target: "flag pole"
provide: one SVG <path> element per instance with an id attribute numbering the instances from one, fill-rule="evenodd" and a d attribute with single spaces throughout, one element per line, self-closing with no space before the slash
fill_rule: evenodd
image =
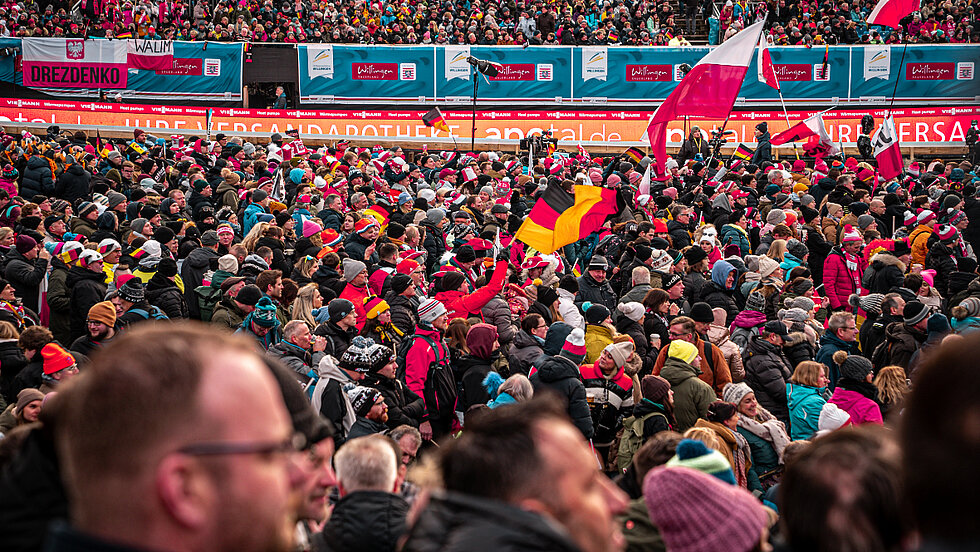
<path id="1" fill-rule="evenodd" d="M 904 29 L 902 29 L 903 33 L 903 48 L 895 83 L 893 90 L 893 93 L 886 116 L 890 114 L 893 109 L 894 104 L 897 93 L 897 88 L 900 80 L 908 43 L 908 36 L 904 33 Z"/>
<path id="2" fill-rule="evenodd" d="M 784 117 L 787 123 L 789 129 L 792 125 L 788 116 L 788 112 L 786 108 L 783 96 L 781 92 L 781 88 L 777 89 L 777 90 L 781 104 L 784 113 Z M 800 159 L 800 155 L 795 142 L 793 142 L 793 147 L 796 158 L 798 160 Z"/>

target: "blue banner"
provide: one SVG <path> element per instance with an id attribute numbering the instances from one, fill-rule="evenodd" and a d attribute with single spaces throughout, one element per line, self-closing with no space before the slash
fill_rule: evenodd
<path id="1" fill-rule="evenodd" d="M 328 103 L 339 99 L 352 100 L 373 100 L 377 99 L 417 101 L 435 96 L 434 49 L 430 47 L 402 47 L 380 46 L 367 48 L 358 46 L 324 45 L 300 45 L 298 51 L 299 77 L 299 93 L 302 103 Z"/>

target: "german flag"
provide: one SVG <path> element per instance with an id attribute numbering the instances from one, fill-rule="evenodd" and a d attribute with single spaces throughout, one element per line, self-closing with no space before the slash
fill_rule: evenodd
<path id="1" fill-rule="evenodd" d="M 636 147 L 632 147 L 625 151 L 625 155 L 631 158 L 634 164 L 638 164 L 645 155 L 643 151 Z"/>
<path id="2" fill-rule="evenodd" d="M 447 134 L 451 134 L 450 128 L 444 118 L 439 108 L 434 108 L 422 116 L 422 121 L 425 125 L 447 133 Z"/>
<path id="3" fill-rule="evenodd" d="M 543 254 L 550 254 L 562 247 L 586 237 L 602 225 L 607 216 L 618 212 L 615 190 L 593 186 L 579 185 L 575 186 L 573 195 L 560 186 L 547 186 L 514 237 Z"/>
<path id="4" fill-rule="evenodd" d="M 384 231 L 388 225 L 391 212 L 390 206 L 383 203 L 377 203 L 364 211 L 364 214 L 373 218 L 377 221 L 382 231 Z"/>
<path id="5" fill-rule="evenodd" d="M 614 42 L 619 40 L 619 36 L 618 31 L 615 27 L 609 31 L 608 36 L 609 40 Z"/>
<path id="6" fill-rule="evenodd" d="M 754 152 L 755 151 L 742 144 L 739 144 L 733 154 L 731 159 L 740 159 L 747 162 L 751 159 Z"/>
<path id="7" fill-rule="evenodd" d="M 556 147 L 555 143 L 551 142 L 548 142 L 547 147 L 547 154 L 548 156 L 552 156 L 555 152 L 556 151 Z"/>
<path id="8" fill-rule="evenodd" d="M 134 36 L 132 32 L 128 31 L 126 31 L 115 36 L 116 39 L 130 39 L 134 38 Z"/>

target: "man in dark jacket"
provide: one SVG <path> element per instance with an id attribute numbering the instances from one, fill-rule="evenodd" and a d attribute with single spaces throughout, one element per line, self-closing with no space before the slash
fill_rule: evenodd
<path id="1" fill-rule="evenodd" d="M 579 431 L 566 420 L 560 401 L 536 400 L 495 411 L 494 415 L 470 422 L 460 438 L 444 443 L 439 463 L 444 477 L 446 493 L 430 500 L 402 549 L 406 552 L 427 550 L 464 549 L 496 550 L 513 549 L 560 552 L 604 550 L 623 539 L 614 517 L 627 507 L 627 496 L 609 479 L 598 473 L 596 459 Z"/>
<path id="2" fill-rule="evenodd" d="M 71 267 L 66 280 L 66 285 L 70 291 L 71 296 L 70 311 L 70 324 L 72 341 L 87 333 L 87 317 L 90 309 L 96 304 L 104 300 L 107 292 L 102 256 L 97 251 L 86 249 L 80 255 L 77 265 Z"/>
<path id="3" fill-rule="evenodd" d="M 772 153 L 770 141 L 770 136 L 767 123 L 764 121 L 756 125 L 754 133 L 757 141 L 757 145 L 749 164 L 760 166 L 765 162 L 772 162 Z"/>
<path id="4" fill-rule="evenodd" d="M 39 293 L 39 287 L 45 275 L 50 255 L 35 239 L 25 234 L 20 234 L 15 241 L 15 247 L 10 249 L 7 255 L 7 264 L 5 270 L 6 279 L 14 288 L 23 305 L 33 311 L 38 311 Z"/>
<path id="5" fill-rule="evenodd" d="M 393 552 L 406 529 L 406 518 L 409 507 L 407 502 L 396 494 L 396 481 L 400 462 L 388 438 L 380 436 L 367 436 L 348 441 L 338 451 L 333 460 L 335 466 L 337 482 L 341 498 L 334 507 L 322 533 L 315 536 L 314 548 L 325 550 L 341 550 L 355 552 Z"/>
<path id="6" fill-rule="evenodd" d="M 194 290 L 202 284 L 205 273 L 211 268 L 212 260 L 216 260 L 219 256 L 217 252 L 219 242 L 217 232 L 208 229 L 201 237 L 202 247 L 192 250 L 184 260 L 181 269 L 181 277 L 184 287 L 184 295 L 191 318 L 197 319 L 201 318 L 197 297 Z"/>
<path id="7" fill-rule="evenodd" d="M 559 322 L 554 326 L 565 326 L 569 331 L 560 353 L 543 357 L 538 366 L 532 369 L 530 379 L 536 393 L 546 390 L 557 393 L 567 405 L 567 413 L 572 422 L 586 439 L 591 439 L 594 431 L 593 423 L 584 385 L 580 377 L 579 366 L 585 358 L 584 332 L 580 329 L 572 329 L 565 324 Z M 576 354 L 580 344 L 582 355 Z M 556 334 L 563 333 L 560 328 Z"/>
<path id="8" fill-rule="evenodd" d="M 885 340 L 885 331 L 890 324 L 903 321 L 902 314 L 905 302 L 901 295 L 893 292 L 883 296 L 880 307 L 881 312 L 875 317 L 869 316 L 862 325 L 859 331 L 859 341 L 862 351 L 866 357 L 871 357 L 876 347 Z"/>
<path id="9" fill-rule="evenodd" d="M 737 276 L 737 271 L 733 265 L 723 259 L 715 262 L 711 272 L 711 279 L 702 286 L 699 300 L 707 303 L 712 308 L 723 308 L 726 312 L 726 325 L 730 326 L 738 314 L 739 310 L 733 297 Z"/>
<path id="10" fill-rule="evenodd" d="M 346 299 L 338 298 L 330 301 L 326 307 L 328 319 L 318 325 L 314 332 L 318 336 L 324 337 L 326 343 L 324 351 L 335 358 L 340 359 L 351 344 L 352 339 L 357 335 L 356 324 L 356 314 L 353 303 Z"/>
<path id="11" fill-rule="evenodd" d="M 906 270 L 911 257 L 911 249 L 904 240 L 896 240 L 893 251 L 882 250 L 871 257 L 869 266 L 862 278 L 862 284 L 868 292 L 885 294 L 903 286 L 904 279 Z"/>
<path id="12" fill-rule="evenodd" d="M 876 370 L 888 365 L 902 366 L 906 371 L 907 378 L 912 374 L 909 370 L 912 357 L 927 339 L 928 335 L 926 331 L 929 317 L 929 309 L 921 302 L 914 300 L 906 303 L 903 309 L 903 320 L 889 325 L 885 331 L 885 342 L 880 346 L 887 347 L 887 361 L 880 366 L 875 366 Z"/>
<path id="13" fill-rule="evenodd" d="M 858 340 L 858 331 L 854 314 L 846 312 L 835 312 L 830 316 L 825 334 L 820 338 L 820 348 L 817 352 L 814 360 L 823 364 L 827 367 L 827 374 L 829 381 L 828 388 L 833 391 L 836 387 L 836 382 L 840 375 L 840 367 L 833 359 L 834 352 L 845 351 L 849 355 L 860 355 Z"/>
<path id="14" fill-rule="evenodd" d="M 338 194 L 330 194 L 325 199 L 325 208 L 320 211 L 317 215 L 323 223 L 323 229 L 332 229 L 338 232 L 341 232 L 344 216 L 341 211 L 343 203 L 343 199 Z"/>
<path id="15" fill-rule="evenodd" d="M 694 211 L 692 208 L 685 205 L 682 205 L 677 208 L 673 220 L 668 221 L 667 226 L 673 249 L 680 250 L 692 244 L 692 237 L 690 232 L 691 226 L 691 221 Z"/>
<path id="16" fill-rule="evenodd" d="M 28 160 L 27 165 L 23 172 L 23 176 L 19 191 L 22 197 L 31 198 L 40 194 L 50 197 L 55 195 L 55 186 L 51 166 L 48 159 L 39 155 L 34 155 Z"/>
<path id="17" fill-rule="evenodd" d="M 417 308 L 417 288 L 413 280 L 407 275 L 399 273 L 391 278 L 391 289 L 385 299 L 389 305 L 391 313 L 391 323 L 404 335 L 409 335 L 418 323 Z"/>
<path id="18" fill-rule="evenodd" d="M 79 199 L 87 197 L 90 192 L 89 187 L 89 183 L 91 176 L 84 168 L 81 164 L 77 162 L 73 156 L 69 155 L 65 159 L 66 164 L 66 168 L 58 178 L 55 188 L 55 192 L 58 197 L 66 200 L 73 204 Z"/>
<path id="19" fill-rule="evenodd" d="M 578 278 L 579 291 L 575 298 L 575 304 L 581 308 L 582 304 L 587 301 L 593 304 L 600 304 L 612 311 L 616 310 L 617 297 L 607 279 L 608 263 L 604 256 L 594 255 L 589 263 L 586 274 Z"/>
<path id="20" fill-rule="evenodd" d="M 311 378 L 310 374 L 315 373 L 320 361 L 324 356 L 324 351 L 327 344 L 327 339 L 314 339 L 308 324 L 302 320 L 291 320 L 283 328 L 283 340 L 269 348 L 268 354 L 276 358 L 294 372 L 299 382 L 305 385 Z"/>
<path id="21" fill-rule="evenodd" d="M 448 221 L 444 210 L 437 208 L 427 210 L 425 218 L 420 225 L 425 232 L 425 236 L 423 242 L 423 246 L 427 253 L 426 262 L 426 270 L 427 274 L 431 274 L 446 250 L 446 243 L 443 229 L 446 225 Z"/>
<path id="22" fill-rule="evenodd" d="M 745 370 L 745 383 L 751 387 L 760 405 L 785 424 L 789 426 L 789 413 L 786 392 L 786 385 L 792 374 L 792 369 L 782 350 L 784 339 L 789 335 L 786 327 L 781 321 L 771 321 L 766 323 L 758 335 L 751 336 L 743 354 L 743 362 Z"/>

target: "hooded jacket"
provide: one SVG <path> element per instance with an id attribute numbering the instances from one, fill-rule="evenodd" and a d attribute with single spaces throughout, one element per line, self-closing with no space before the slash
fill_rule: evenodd
<path id="1" fill-rule="evenodd" d="M 723 308 L 726 312 L 726 325 L 732 324 L 739 311 L 733 296 L 734 289 L 726 287 L 727 278 L 730 273 L 736 270 L 730 263 L 724 260 L 719 260 L 713 265 L 711 273 L 711 280 L 704 285 L 701 290 L 700 300 L 706 302 L 713 308 Z"/>
<path id="2" fill-rule="evenodd" d="M 423 398 L 425 406 L 424 420 L 430 422 L 436 435 L 439 435 L 437 428 L 447 432 L 451 425 L 457 401 L 457 392 L 456 383 L 449 363 L 450 353 L 448 346 L 443 339 L 441 332 L 427 325 L 419 324 L 414 333 L 419 336 L 425 336 L 435 344 L 435 349 L 423 339 L 416 337 L 406 355 L 406 383 L 409 389 Z"/>
<path id="3" fill-rule="evenodd" d="M 7 254 L 5 273 L 6 279 L 13 286 L 17 296 L 21 299 L 23 305 L 32 311 L 38 309 L 39 303 L 39 287 L 46 274 L 48 261 L 39 257 L 32 260 L 26 259 L 17 249 L 12 247 Z"/>
<path id="4" fill-rule="evenodd" d="M 51 166 L 46 158 L 36 155 L 30 157 L 24 170 L 20 188 L 20 196 L 27 198 L 31 198 L 37 195 L 42 194 L 49 197 L 55 196 L 55 186 Z"/>
<path id="5" fill-rule="evenodd" d="M 539 366 L 533 370 L 529 378 L 534 388 L 536 393 L 546 389 L 556 392 L 566 403 L 569 416 L 574 424 L 580 431 L 586 439 L 592 439 L 594 428 L 585 388 L 578 367 L 569 359 L 558 356 L 549 356 L 538 362 Z"/>
<path id="6" fill-rule="evenodd" d="M 876 388 L 869 383 L 863 381 L 859 382 L 848 378 L 841 378 L 829 402 L 835 404 L 850 415 L 852 425 L 871 424 L 883 424 L 883 419 L 879 405 L 876 401 Z"/>
<path id="7" fill-rule="evenodd" d="M 71 291 L 70 320 L 71 333 L 73 340 L 87 333 L 86 321 L 88 317 L 89 308 L 104 300 L 108 288 L 104 282 L 104 275 L 101 271 L 94 272 L 75 264 L 69 271 L 66 281 L 66 285 Z"/>
<path id="8" fill-rule="evenodd" d="M 792 440 L 803 440 L 810 439 L 819 429 L 819 417 L 823 407 L 827 402 L 823 395 L 826 389 L 793 383 L 786 383 L 786 390 L 787 401 L 789 410 L 790 428 L 790 436 Z"/>
<path id="9" fill-rule="evenodd" d="M 676 422 L 676 430 L 682 432 L 695 425 L 698 419 L 706 415 L 710 404 L 716 400 L 716 394 L 709 385 L 699 379 L 702 370 L 679 359 L 671 357 L 666 359 L 660 375 L 669 382 L 674 393 L 674 415 Z"/>
<path id="10" fill-rule="evenodd" d="M 82 165 L 76 162 L 69 165 L 67 167 L 58 178 L 55 188 L 57 196 L 73 204 L 79 199 L 83 198 L 88 196 L 90 192 L 89 187 L 89 183 L 91 176 Z"/>
<path id="11" fill-rule="evenodd" d="M 766 130 L 757 140 L 757 146 L 749 163 L 760 166 L 765 162 L 772 162 L 772 155 L 770 139 L 770 133 Z"/>
<path id="12" fill-rule="evenodd" d="M 894 322 L 885 328 L 885 343 L 888 348 L 888 365 L 895 365 L 903 367 L 906 371 L 906 377 L 910 374 L 910 365 L 912 357 L 926 340 L 928 335 L 924 332 L 901 322 Z"/>
<path id="13" fill-rule="evenodd" d="M 751 245 L 746 231 L 734 224 L 725 224 L 721 229 L 719 236 L 721 243 L 725 246 L 732 244 L 738 245 L 741 257 L 751 253 Z"/>
<path id="14" fill-rule="evenodd" d="M 449 319 L 457 318 L 467 318 L 474 314 L 478 315 L 485 306 L 498 294 L 503 290 L 504 283 L 507 272 L 507 261 L 498 261 L 487 285 L 476 289 L 471 294 L 462 289 L 444 290 L 435 294 L 434 298 L 442 302 L 447 309 Z"/>
<path id="15" fill-rule="evenodd" d="M 71 294 L 67 284 L 67 279 L 69 268 L 59 257 L 53 256 L 51 260 L 51 271 L 48 278 L 48 287 L 46 298 L 49 311 L 48 326 L 57 341 L 61 343 L 69 343 L 71 338 L 71 325 L 70 312 Z"/>
<path id="16" fill-rule="evenodd" d="M 539 342 L 537 338 L 522 330 L 516 334 L 508 352 L 508 361 L 512 374 L 520 373 L 527 375 L 530 371 L 532 365 L 535 360 L 543 354 L 543 342 Z"/>
<path id="17" fill-rule="evenodd" d="M 392 292 L 389 292 L 385 299 L 390 308 L 392 325 L 405 335 L 409 335 L 418 323 L 417 307 L 414 303 L 413 298 L 401 295 L 396 295 Z"/>
<path id="18" fill-rule="evenodd" d="M 351 377 L 343 370 L 337 364 L 330 356 L 324 356 L 317 367 L 319 377 L 313 391 L 311 398 L 311 403 L 315 410 L 331 422 L 336 430 L 334 437 L 335 444 L 339 446 L 344 442 L 349 431 L 356 419 L 356 414 L 344 389 L 346 385 L 354 383 Z"/>
<path id="19" fill-rule="evenodd" d="M 750 338 L 758 335 L 761 328 L 767 321 L 766 315 L 760 311 L 748 310 L 743 310 L 738 313 L 735 318 L 730 327 L 731 335 L 731 340 L 739 347 L 740 351 L 744 351 L 749 342 Z"/>
<path id="20" fill-rule="evenodd" d="M 235 301 L 227 293 L 222 295 L 220 302 L 215 308 L 210 323 L 222 328 L 226 327 L 232 330 L 236 329 L 241 326 L 247 313 L 242 310 Z"/>
<path id="21" fill-rule="evenodd" d="M 172 281 L 158 271 L 152 276 L 147 284 L 145 294 L 146 300 L 152 305 L 157 307 L 166 314 L 170 320 L 189 319 L 188 305 L 176 283 Z"/>
<path id="22" fill-rule="evenodd" d="M 869 293 L 887 294 L 892 290 L 903 286 L 905 273 L 907 269 L 906 264 L 892 254 L 880 252 L 871 257 L 869 266 L 864 273 L 862 283 Z"/>
<path id="23" fill-rule="evenodd" d="M 184 283 L 184 296 L 191 318 L 200 319 L 200 314 L 197 297 L 194 290 L 203 284 L 204 276 L 210 268 L 211 260 L 219 258 L 217 252 L 207 247 L 198 247 L 189 253 L 181 265 L 181 277 Z"/>
<path id="24" fill-rule="evenodd" d="M 932 269 L 936 271 L 933 287 L 945 297 L 949 297 L 949 275 L 956 271 L 957 266 L 956 257 L 952 248 L 938 239 L 929 249 L 925 261 L 924 265 L 926 269 Z"/>
<path id="25" fill-rule="evenodd" d="M 753 336 L 750 340 L 743 355 L 743 362 L 745 369 L 745 382 L 753 390 L 760 405 L 785 424 L 789 424 L 789 417 L 786 394 L 786 384 L 791 375 L 791 369 L 787 360 L 780 347 L 769 342 L 759 336 Z"/>

